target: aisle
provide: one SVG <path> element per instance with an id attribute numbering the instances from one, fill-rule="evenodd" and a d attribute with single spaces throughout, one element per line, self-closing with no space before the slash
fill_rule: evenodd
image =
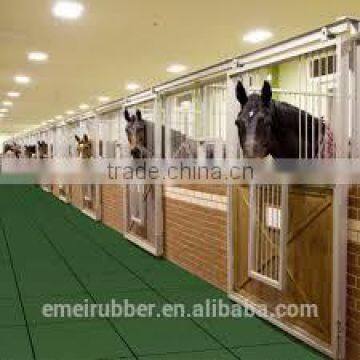
<path id="1" fill-rule="evenodd" d="M 189 309 L 195 303 L 205 303 L 206 298 L 228 303 L 225 294 L 167 261 L 156 259 L 131 244 L 116 232 L 88 218 L 72 207 L 62 203 L 52 196 L 33 186 L 0 186 L 0 359 L 13 360 L 39 359 L 43 360 L 150 359 L 184 360 L 189 359 L 225 360 L 232 359 L 252 360 L 263 359 L 277 360 L 320 359 L 319 355 L 258 318 L 235 319 L 207 318 L 158 318 L 155 314 L 151 317 L 119 318 L 70 318 L 45 318 L 41 313 L 43 304 L 83 304 L 85 300 L 89 303 L 105 304 L 114 299 L 120 304 L 126 298 L 133 304 L 155 304 L 159 307 L 167 303 L 185 303 Z"/>

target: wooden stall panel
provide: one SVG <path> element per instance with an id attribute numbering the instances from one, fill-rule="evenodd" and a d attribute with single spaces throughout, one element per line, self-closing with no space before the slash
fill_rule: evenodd
<path id="1" fill-rule="evenodd" d="M 289 189 L 289 218 L 286 248 L 287 256 L 285 262 L 286 271 L 285 280 L 285 286 L 281 291 L 264 283 L 249 277 L 248 272 L 249 220 L 249 189 L 245 187 L 238 187 L 234 190 L 236 202 L 240 206 L 234 209 L 234 220 L 236 225 L 234 229 L 235 247 L 235 291 L 245 298 L 256 304 L 267 305 L 269 310 L 273 311 L 278 304 L 316 304 L 318 309 L 318 317 L 299 317 L 293 318 L 287 317 L 280 320 L 286 324 L 298 329 L 302 329 L 327 347 L 331 342 L 332 296 L 332 263 L 333 253 L 332 249 L 333 235 L 333 205 L 332 190 L 324 188 L 313 189 L 294 186 Z"/>
<path id="2" fill-rule="evenodd" d="M 73 184 L 72 186 L 71 184 L 71 203 L 76 207 L 79 209 L 83 210 L 83 202 L 82 185 L 77 184 Z"/>
<path id="3" fill-rule="evenodd" d="M 124 203 L 123 199 L 124 193 L 124 187 L 119 185 L 115 185 L 104 184 L 102 187 L 102 200 L 101 204 L 102 208 L 102 220 L 104 224 L 120 232 L 124 232 L 125 229 L 124 224 Z"/>

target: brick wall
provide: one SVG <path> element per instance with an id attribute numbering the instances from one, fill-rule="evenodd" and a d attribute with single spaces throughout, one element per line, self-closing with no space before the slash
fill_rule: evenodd
<path id="1" fill-rule="evenodd" d="M 347 278 L 348 282 L 347 287 L 347 360 L 360 359 L 360 186 L 354 186 L 350 189 L 349 198 L 349 209 L 348 214 L 349 222 L 348 231 L 349 235 L 348 254 L 348 271 Z"/>
<path id="2" fill-rule="evenodd" d="M 118 185 L 107 185 L 101 185 L 102 203 L 102 222 L 106 225 L 120 232 L 124 232 L 124 211 L 123 192 L 124 190 L 122 186 Z"/>
<path id="3" fill-rule="evenodd" d="M 206 193 L 196 192 L 194 196 L 189 189 L 184 192 L 179 194 L 165 191 L 164 205 L 165 257 L 175 263 L 217 287 L 225 290 L 227 283 L 226 237 L 227 233 L 227 221 L 226 204 L 219 203 L 219 198 L 223 197 Z"/>

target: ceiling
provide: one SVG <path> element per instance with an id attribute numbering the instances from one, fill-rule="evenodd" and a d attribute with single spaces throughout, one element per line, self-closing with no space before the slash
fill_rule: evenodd
<path id="1" fill-rule="evenodd" d="M 96 104 L 98 95 L 108 95 L 114 98 L 130 94 L 125 88 L 125 83 L 135 81 L 145 88 L 172 77 L 166 71 L 168 64 L 179 63 L 187 65 L 190 71 L 216 62 L 313 29 L 330 22 L 341 16 L 360 16 L 359 0 L 318 0 L 314 1 L 256 0 L 249 1 L 235 0 L 82 0 L 86 9 L 83 17 L 77 21 L 65 22 L 52 17 L 51 10 L 54 0 L 0 0 L 0 101 L 5 100 L 7 91 L 18 89 L 22 93 L 21 97 L 13 100 L 14 105 L 7 118 L 0 120 L 0 134 L 11 134 L 41 123 L 65 112 L 70 109 L 77 109 L 80 103 Z M 242 42 L 244 33 L 260 27 L 270 30 L 275 35 L 271 40 L 262 44 L 252 45 Z M 27 51 L 41 50 L 49 53 L 49 61 L 44 64 L 29 63 L 26 58 Z M 14 75 L 22 73 L 31 76 L 33 81 L 27 86 L 16 85 L 13 80 Z"/>

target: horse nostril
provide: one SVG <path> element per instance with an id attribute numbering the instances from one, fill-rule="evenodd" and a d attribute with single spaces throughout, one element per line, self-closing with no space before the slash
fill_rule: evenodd
<path id="1" fill-rule="evenodd" d="M 139 158 L 141 154 L 140 150 L 137 148 L 135 148 L 131 150 L 131 155 L 135 158 Z"/>

